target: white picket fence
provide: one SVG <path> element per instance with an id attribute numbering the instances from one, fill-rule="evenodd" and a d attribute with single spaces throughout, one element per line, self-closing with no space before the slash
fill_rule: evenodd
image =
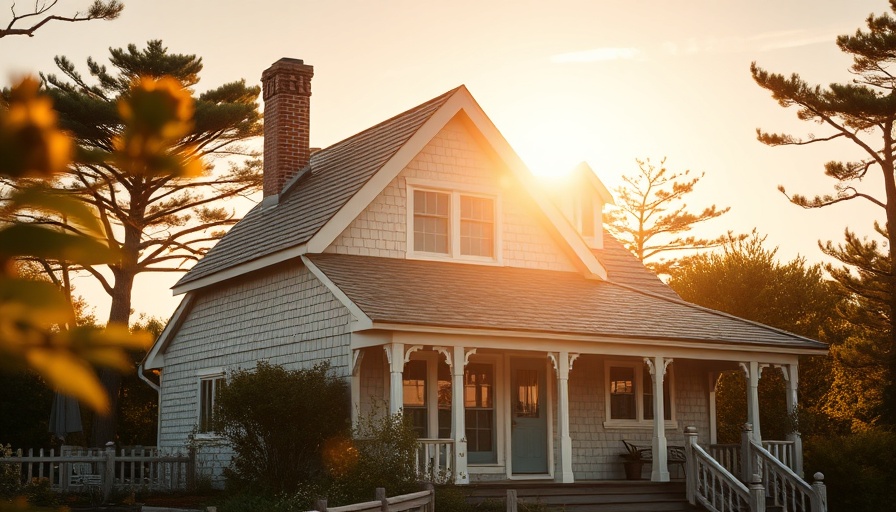
<path id="1" fill-rule="evenodd" d="M 164 453 L 153 447 L 122 449 L 117 452 L 110 443 L 105 449 L 86 449 L 74 447 L 64 447 L 58 455 L 52 450 L 35 452 L 31 449 L 26 453 L 19 449 L 12 457 L 0 457 L 0 464 L 18 466 L 22 486 L 32 481 L 46 479 L 55 491 L 79 491 L 94 488 L 101 489 L 106 497 L 113 489 L 163 491 L 189 490 L 193 484 L 195 464 L 195 454 L 188 452 Z"/>

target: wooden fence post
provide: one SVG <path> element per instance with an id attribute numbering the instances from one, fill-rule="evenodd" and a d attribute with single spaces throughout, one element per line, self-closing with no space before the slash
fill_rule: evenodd
<path id="1" fill-rule="evenodd" d="M 327 499 L 325 498 L 321 498 L 315 501 L 315 510 L 319 511 L 320 512 L 327 512 Z"/>
<path id="2" fill-rule="evenodd" d="M 424 489 L 430 492 L 430 500 L 429 505 L 424 508 L 425 512 L 435 512 L 435 489 L 433 484 L 429 482 L 424 484 Z"/>
<path id="3" fill-rule="evenodd" d="M 196 447 L 191 443 L 188 448 L 188 452 L 189 460 L 186 464 L 186 483 L 187 489 L 191 491 L 195 490 L 196 474 L 196 459 L 197 453 Z"/>
<path id="4" fill-rule="evenodd" d="M 506 492 L 506 512 L 518 512 L 517 492 L 515 489 L 508 489 Z"/>
<path id="5" fill-rule="evenodd" d="M 382 502 L 381 503 L 381 508 L 382 512 L 388 512 L 389 508 L 388 501 L 386 496 L 386 492 L 385 488 L 375 488 L 375 500 Z"/>
<path id="6" fill-rule="evenodd" d="M 751 483 L 749 485 L 749 493 L 750 497 L 749 510 L 752 512 L 765 512 L 766 504 L 766 498 L 765 489 L 762 484 L 761 477 L 759 474 L 754 474 L 751 479 Z"/>
<path id="7" fill-rule="evenodd" d="M 111 441 L 106 443 L 105 452 L 105 462 L 103 484 L 103 501 L 104 503 L 108 502 L 113 486 L 115 474 L 115 449 L 114 442 Z"/>
<path id="8" fill-rule="evenodd" d="M 827 507 L 826 486 L 824 483 L 824 475 L 820 472 L 816 472 L 813 476 L 814 481 L 811 485 L 814 492 L 811 499 L 812 507 L 812 511 L 827 512 Z"/>

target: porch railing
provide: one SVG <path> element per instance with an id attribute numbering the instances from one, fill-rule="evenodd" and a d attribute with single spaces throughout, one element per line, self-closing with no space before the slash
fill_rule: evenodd
<path id="1" fill-rule="evenodd" d="M 779 461 L 789 468 L 795 473 L 799 474 L 803 470 L 796 464 L 795 443 L 792 441 L 763 440 L 761 444 L 763 448 Z"/>
<path id="2" fill-rule="evenodd" d="M 709 454 L 728 471 L 735 475 L 742 475 L 740 457 L 741 444 L 713 444 L 709 446 Z"/>
<path id="3" fill-rule="evenodd" d="M 454 441 L 450 439 L 430 439 L 420 438 L 417 445 L 417 454 L 415 458 L 415 472 L 420 480 L 435 483 L 450 483 L 454 477 Z"/>
<path id="4" fill-rule="evenodd" d="M 752 426 L 747 423 L 744 427 L 742 446 L 744 475 L 758 475 L 772 504 L 788 512 L 827 512 L 826 488 L 823 482 L 824 475 L 820 473 L 814 474 L 815 482 L 810 485 L 780 459 L 788 457 L 784 451 L 775 455 L 752 439 Z M 791 450 L 788 460 L 793 461 L 793 454 Z M 784 444 L 771 444 L 773 448 Z"/>
<path id="5" fill-rule="evenodd" d="M 708 451 L 710 455 L 730 472 L 736 475 L 742 475 L 741 461 L 740 456 L 741 448 L 741 444 L 711 444 Z M 795 473 L 799 474 L 802 469 L 798 467 L 795 449 L 795 443 L 791 441 L 763 440 L 762 445 L 770 454 L 793 471 Z"/>
<path id="6" fill-rule="evenodd" d="M 687 427 L 685 431 L 686 441 L 686 460 L 687 500 L 693 505 L 699 504 L 712 512 L 765 512 L 765 492 L 760 483 L 753 483 L 748 487 L 737 479 L 734 475 L 697 444 L 697 432 L 695 427 Z"/>

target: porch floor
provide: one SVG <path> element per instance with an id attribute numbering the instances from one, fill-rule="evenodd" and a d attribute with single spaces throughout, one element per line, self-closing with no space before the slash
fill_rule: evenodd
<path id="1" fill-rule="evenodd" d="M 700 509 L 687 504 L 684 480 L 661 483 L 643 480 L 595 481 L 581 481 L 565 484 L 548 481 L 529 481 L 507 481 L 470 484 L 462 487 L 470 504 L 477 504 L 487 501 L 504 501 L 508 490 L 516 490 L 518 500 L 523 503 L 540 504 L 552 509 L 573 512 L 598 511 L 603 512 L 692 512 Z"/>

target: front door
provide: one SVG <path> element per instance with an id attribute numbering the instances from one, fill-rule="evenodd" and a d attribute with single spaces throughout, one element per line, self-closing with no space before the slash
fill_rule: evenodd
<path id="1" fill-rule="evenodd" d="M 547 455 L 547 417 L 546 394 L 546 361 L 542 359 L 511 359 L 511 457 L 513 474 L 544 474 L 548 472 Z"/>

